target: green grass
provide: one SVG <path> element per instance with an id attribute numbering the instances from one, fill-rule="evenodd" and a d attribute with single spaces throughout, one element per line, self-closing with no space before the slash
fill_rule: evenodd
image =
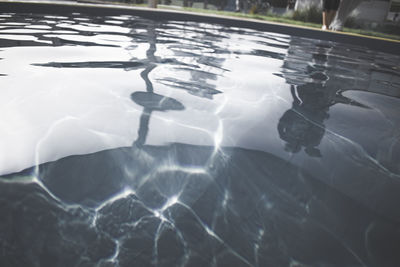
<path id="1" fill-rule="evenodd" d="M 357 34 L 366 36 L 382 38 L 400 41 L 400 36 L 376 31 L 359 29 L 354 29 L 345 27 L 343 30 L 343 32 L 347 32 Z"/>

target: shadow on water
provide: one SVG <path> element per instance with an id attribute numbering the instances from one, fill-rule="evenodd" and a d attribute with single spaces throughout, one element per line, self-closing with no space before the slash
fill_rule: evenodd
<path id="1" fill-rule="evenodd" d="M 23 262 L 41 262 L 41 266 L 50 266 L 59 261 L 58 266 L 69 266 L 75 264 L 83 258 L 90 264 L 110 259 L 117 248 L 116 258 L 121 266 L 129 266 L 133 262 L 146 265 L 155 260 L 170 266 L 183 261 L 190 266 L 208 265 L 215 261 L 218 266 L 287 266 L 296 261 L 308 266 L 359 266 L 391 266 L 400 259 L 386 256 L 391 254 L 382 248 L 392 250 L 397 248 L 399 237 L 395 235 L 398 225 L 382 218 L 336 190 L 319 181 L 298 167 L 267 153 L 235 148 L 226 148 L 222 153 L 214 154 L 214 148 L 177 144 L 162 147 L 143 145 L 116 149 L 80 156 L 73 156 L 38 166 L 38 176 L 54 197 L 52 197 L 34 184 L 2 183 L 1 190 L 2 215 L 8 220 L 2 220 L 2 247 L 12 246 L 29 251 L 16 262 L 14 253 L 20 252 L 7 249 L 0 262 L 8 263 L 14 260 L 16 266 L 22 266 Z M 10 175 L 6 179 L 15 179 L 34 170 L 27 170 L 23 173 Z M 13 235 L 18 228 L 23 227 L 23 231 Z M 81 249 L 90 245 L 91 250 Z M 81 241 L 76 244 L 77 235 Z M 37 220 L 38 216 L 46 221 Z"/>

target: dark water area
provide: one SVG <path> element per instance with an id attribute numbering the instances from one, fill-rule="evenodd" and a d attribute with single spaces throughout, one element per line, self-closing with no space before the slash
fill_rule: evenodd
<path id="1" fill-rule="evenodd" d="M 358 46 L 198 22 L 154 21 L 132 16 L 93 16 L 77 13 L 66 16 L 2 13 L 0 17 L 0 224 L 0 266 L 100 266 L 318 266 L 400 266 L 400 57 Z"/>

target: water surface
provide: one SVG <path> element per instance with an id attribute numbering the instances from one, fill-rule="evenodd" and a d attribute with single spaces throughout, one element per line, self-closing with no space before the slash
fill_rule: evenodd
<path id="1" fill-rule="evenodd" d="M 0 266 L 399 266 L 400 232 L 400 163 L 400 81 L 399 56 L 369 50 L 362 47 L 203 23 L 148 20 L 128 15 L 99 17 L 76 13 L 65 16 L 2 13 L 0 18 L 0 211 L 2 215 L 0 235 Z"/>

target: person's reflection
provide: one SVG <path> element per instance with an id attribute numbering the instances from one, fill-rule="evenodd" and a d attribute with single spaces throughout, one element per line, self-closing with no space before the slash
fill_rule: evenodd
<path id="1" fill-rule="evenodd" d="M 296 153 L 304 149 L 305 153 L 313 157 L 322 157 L 321 153 L 318 148 L 325 133 L 325 127 L 324 122 L 329 116 L 329 108 L 338 103 L 353 105 L 366 108 L 367 107 L 346 97 L 341 94 L 341 79 L 332 75 L 328 76 L 328 60 L 329 56 L 325 54 L 326 50 L 312 55 L 313 64 L 306 67 L 305 71 L 309 82 L 301 85 L 291 85 L 291 94 L 293 98 L 292 108 L 285 112 L 279 121 L 278 126 L 279 137 L 286 142 L 285 146 L 285 150 L 292 153 Z M 290 77 L 289 73 L 286 73 L 286 79 L 295 81 L 297 77 Z M 327 49 L 323 47 L 320 49 Z"/>
<path id="2" fill-rule="evenodd" d="M 289 152 L 296 153 L 303 149 L 309 156 L 320 157 L 321 153 L 318 147 L 325 132 L 323 121 L 329 117 L 328 110 L 329 105 L 324 104 L 329 103 L 329 99 L 323 91 L 324 87 L 318 84 L 311 83 L 296 87 L 292 85 L 291 87 L 291 91 L 293 98 L 292 108 L 284 113 L 278 124 L 278 131 L 281 139 L 286 141 L 285 150 Z"/>
<path id="3" fill-rule="evenodd" d="M 134 141 L 133 146 L 140 148 L 144 145 L 148 134 L 149 128 L 150 118 L 153 111 L 183 110 L 184 106 L 178 101 L 172 98 L 164 96 L 154 93 L 153 85 L 149 77 L 150 72 L 155 68 L 158 61 L 155 55 L 156 49 L 156 41 L 157 37 L 154 23 L 150 23 L 147 27 L 147 38 L 149 43 L 149 47 L 146 53 L 148 64 L 145 69 L 141 72 L 141 76 L 145 82 L 146 86 L 146 92 L 135 92 L 131 94 L 131 100 L 137 104 L 143 107 L 143 110 L 140 118 L 140 122 L 138 132 L 138 138 Z"/>
<path id="4" fill-rule="evenodd" d="M 145 144 L 146 138 L 148 134 L 150 118 L 153 111 L 159 111 L 180 110 L 184 110 L 184 105 L 175 99 L 150 92 L 135 92 L 131 94 L 131 99 L 137 104 L 143 107 L 143 110 L 140 119 L 140 123 L 138 131 L 138 137 L 134 143 L 135 146 L 140 148 Z"/>

